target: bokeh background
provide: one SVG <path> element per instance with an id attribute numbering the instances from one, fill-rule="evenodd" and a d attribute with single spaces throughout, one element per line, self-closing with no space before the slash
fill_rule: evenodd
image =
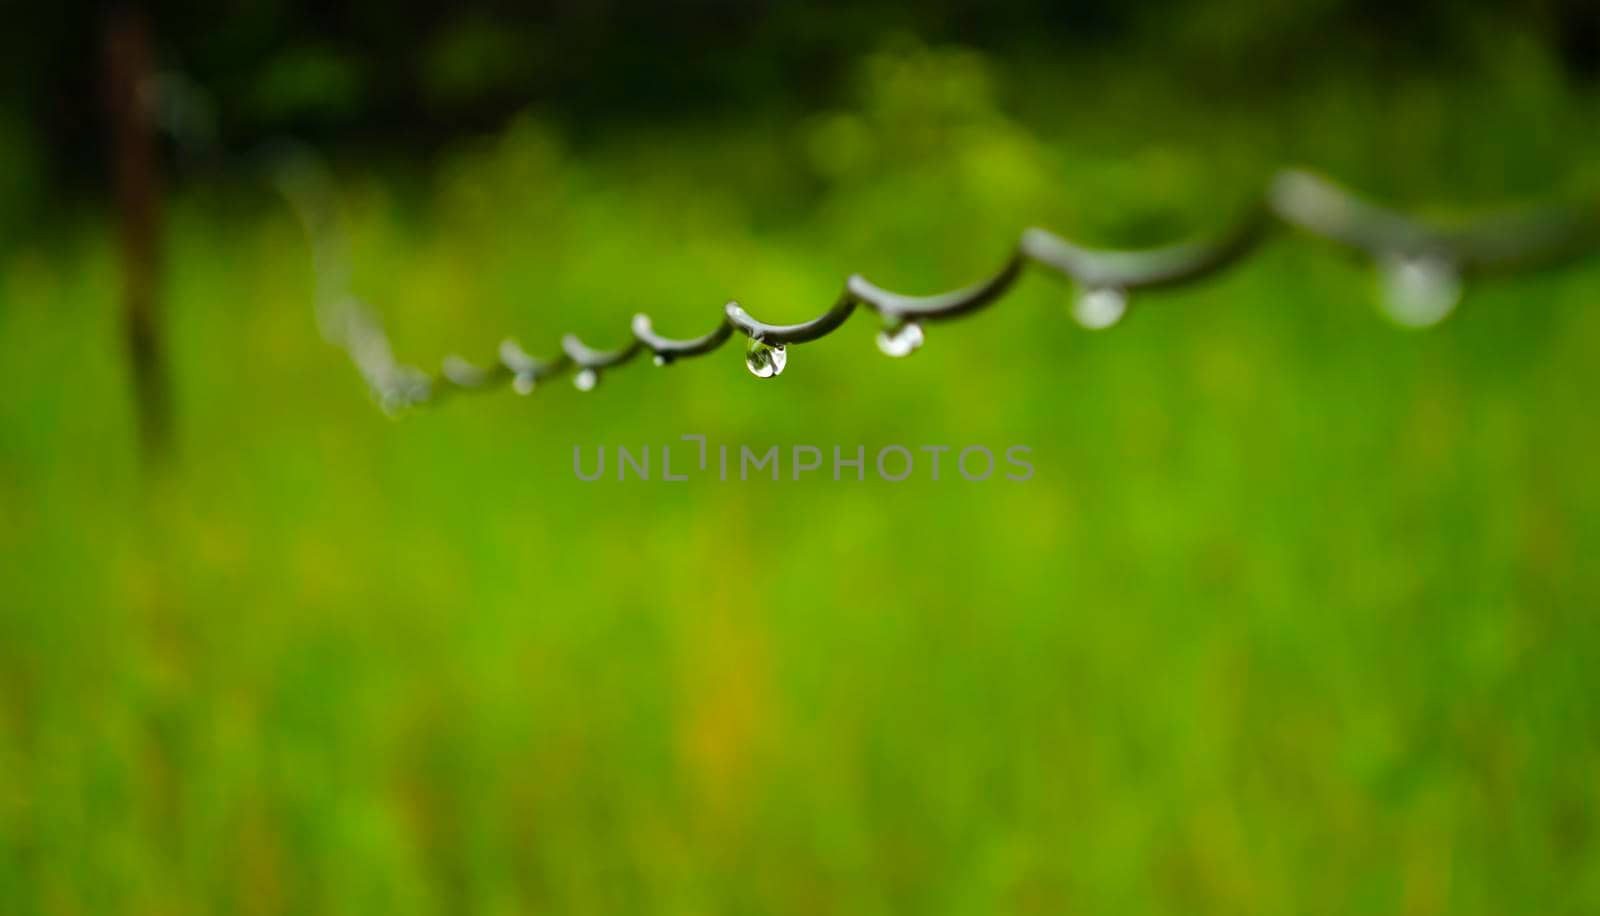
<path id="1" fill-rule="evenodd" d="M 438 6 L 258 1 L 121 10 L 65 3 L 10 10 L 0 43 L 0 896 L 4 913 L 1589 913 L 1600 909 L 1600 424 L 1600 260 L 1471 284 L 1456 316 L 1429 332 L 1401 331 L 1378 314 L 1372 265 L 1310 238 L 1285 236 L 1213 282 L 1138 298 L 1126 321 L 1097 334 L 1071 323 L 1069 286 L 1030 274 L 998 308 L 931 330 L 913 359 L 882 358 L 867 317 L 791 354 L 781 379 L 753 380 L 734 348 L 665 369 L 633 364 L 582 395 L 565 383 L 458 400 L 393 420 L 374 407 L 344 354 L 318 337 L 308 244 L 254 152 L 287 136 L 327 156 L 350 241 L 352 286 L 384 316 L 400 359 L 433 367 L 448 352 L 486 361 L 507 334 L 546 354 L 566 330 L 614 346 L 641 309 L 669 334 L 700 334 L 729 297 L 774 322 L 816 315 L 855 270 L 895 290 L 938 291 L 989 273 L 1028 224 L 1101 246 L 1156 244 L 1217 228 L 1286 163 L 1309 165 L 1397 206 L 1443 220 L 1531 200 L 1593 200 L 1600 189 L 1599 16 L 1591 2 L 981 4 L 461 3 Z M 1033 480 L 786 481 L 578 482 L 572 447 L 666 445 L 687 432 L 735 445 L 1031 445 Z M 104 46 L 131 21 L 149 38 L 150 212 L 130 214 Z M 143 450 L 124 314 L 130 273 L 147 271 L 172 419 L 162 448 Z"/>

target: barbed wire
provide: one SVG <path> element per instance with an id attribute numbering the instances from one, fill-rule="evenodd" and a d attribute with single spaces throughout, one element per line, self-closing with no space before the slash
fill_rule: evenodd
<path id="1" fill-rule="evenodd" d="M 595 349 L 570 333 L 561 338 L 559 355 L 542 359 L 528 354 L 514 338 L 504 339 L 493 365 L 480 366 L 455 355 L 445 356 L 436 375 L 398 361 L 377 312 L 351 293 L 349 260 L 326 167 L 306 149 L 281 155 L 274 173 L 277 186 L 298 215 L 312 247 L 318 324 L 325 339 L 345 350 L 384 410 L 393 413 L 467 392 L 509 388 L 526 395 L 543 382 L 570 372 L 578 390 L 593 390 L 604 373 L 649 352 L 658 366 L 715 352 L 739 332 L 747 338 L 746 365 L 756 377 L 769 378 L 784 372 L 788 346 L 816 341 L 841 327 L 860 307 L 872 311 L 885 323 L 876 344 L 887 356 L 905 357 L 923 345 L 924 325 L 964 317 L 1002 298 L 1031 265 L 1077 285 L 1072 317 L 1089 329 L 1110 328 L 1127 313 L 1132 292 L 1194 283 L 1236 265 L 1279 230 L 1295 229 L 1371 256 L 1381 271 L 1383 308 L 1396 324 L 1428 327 L 1445 319 L 1460 301 L 1464 278 L 1549 264 L 1591 252 L 1600 233 L 1600 203 L 1556 206 L 1488 217 L 1453 227 L 1435 226 L 1371 202 L 1327 178 L 1302 169 L 1288 169 L 1275 174 L 1256 203 L 1223 232 L 1199 241 L 1143 250 L 1103 250 L 1083 247 L 1041 228 L 1025 229 L 1004 265 L 988 279 L 948 292 L 917 297 L 885 290 L 858 273 L 849 277 L 833 306 L 812 320 L 780 326 L 755 318 L 737 301 L 726 302 L 714 328 L 697 338 L 672 338 L 659 333 L 645 313 L 633 316 L 628 344 L 614 350 Z"/>

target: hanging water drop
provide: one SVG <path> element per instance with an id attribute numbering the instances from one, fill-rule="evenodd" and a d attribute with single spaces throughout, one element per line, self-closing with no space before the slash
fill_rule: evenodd
<path id="1" fill-rule="evenodd" d="M 573 382 L 575 387 L 580 391 L 586 392 L 593 390 L 597 386 L 599 379 L 599 374 L 595 369 L 589 368 L 582 368 L 574 377 Z"/>
<path id="2" fill-rule="evenodd" d="M 653 357 L 653 362 L 656 367 L 665 367 L 671 363 L 671 359 L 667 354 L 656 353 Z"/>
<path id="3" fill-rule="evenodd" d="M 1381 264 L 1382 304 L 1387 315 L 1398 324 L 1419 328 L 1437 324 L 1453 312 L 1461 296 L 1462 284 L 1459 272 L 1447 258 L 1430 254 L 1395 254 L 1385 258 Z"/>
<path id="4" fill-rule="evenodd" d="M 1125 289 L 1112 286 L 1098 286 L 1083 289 L 1074 303 L 1072 311 L 1073 316 L 1080 325 L 1090 330 L 1102 330 L 1115 325 L 1126 314 L 1128 298 Z"/>
<path id="5" fill-rule="evenodd" d="M 782 373 L 786 365 L 786 348 L 781 344 L 774 346 L 751 337 L 747 348 L 746 363 L 750 372 L 759 378 L 771 378 Z"/>
<path id="6" fill-rule="evenodd" d="M 924 332 L 917 322 L 909 322 L 881 331 L 877 336 L 877 345 L 881 352 L 891 357 L 905 357 L 921 347 L 924 341 Z"/>
<path id="7" fill-rule="evenodd" d="M 534 373 L 530 371 L 519 371 L 514 375 L 512 385 L 514 391 L 519 395 L 527 396 L 533 392 L 536 386 L 536 379 Z"/>

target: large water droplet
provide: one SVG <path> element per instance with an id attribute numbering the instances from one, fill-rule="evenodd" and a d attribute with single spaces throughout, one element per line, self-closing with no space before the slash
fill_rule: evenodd
<path id="1" fill-rule="evenodd" d="M 1085 287 L 1074 302 L 1072 313 L 1076 321 L 1083 327 L 1093 330 L 1106 329 L 1116 324 L 1126 314 L 1128 298 L 1126 291 L 1119 286 Z"/>
<path id="2" fill-rule="evenodd" d="M 1428 254 L 1415 255 L 1397 254 L 1385 258 L 1381 265 L 1382 304 L 1387 315 L 1397 323 L 1411 327 L 1427 327 L 1438 323 L 1448 316 L 1458 304 L 1462 290 L 1461 278 L 1454 265 L 1444 257 Z"/>
<path id="3" fill-rule="evenodd" d="M 746 361 L 747 367 L 751 373 L 760 378 L 770 378 L 782 373 L 786 365 L 787 357 L 785 348 L 782 344 L 774 346 L 753 338 L 748 343 Z"/>
<path id="4" fill-rule="evenodd" d="M 653 357 L 653 362 L 656 367 L 665 367 L 671 363 L 671 357 L 657 352 Z"/>
<path id="5" fill-rule="evenodd" d="M 597 385 L 599 381 L 599 373 L 595 369 L 589 368 L 582 368 L 574 377 L 573 382 L 575 387 L 580 391 L 588 392 L 594 389 Z"/>
<path id="6" fill-rule="evenodd" d="M 909 322 L 898 326 L 883 330 L 877 336 L 877 344 L 881 352 L 891 357 L 904 357 L 918 349 L 924 343 L 924 332 L 917 322 Z"/>
<path id="7" fill-rule="evenodd" d="M 514 375 L 512 385 L 513 389 L 517 394 L 527 396 L 535 390 L 537 379 L 532 371 L 519 371 Z"/>

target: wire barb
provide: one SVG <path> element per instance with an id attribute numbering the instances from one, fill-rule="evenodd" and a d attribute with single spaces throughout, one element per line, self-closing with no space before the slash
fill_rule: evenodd
<path id="1" fill-rule="evenodd" d="M 922 324 L 962 318 L 1004 297 L 1030 263 L 1075 283 L 1082 292 L 1074 313 L 1086 327 L 1107 328 L 1126 312 L 1128 292 L 1195 283 L 1234 266 L 1265 243 L 1275 228 L 1287 226 L 1369 255 L 1382 269 L 1389 315 L 1399 323 L 1422 327 L 1443 319 L 1459 299 L 1461 274 L 1523 269 L 1591 253 L 1600 234 L 1600 207 L 1593 202 L 1483 218 L 1457 227 L 1436 227 L 1369 201 L 1326 178 L 1303 170 L 1285 169 L 1272 178 L 1259 201 L 1224 232 L 1204 240 L 1142 250 L 1100 250 L 1083 247 L 1038 227 L 1025 230 L 1007 260 L 993 276 L 956 290 L 921 297 L 888 291 L 857 274 L 850 276 L 834 306 L 810 321 L 778 326 L 756 319 L 736 301 L 726 302 L 719 324 L 702 336 L 678 340 L 659 334 L 646 313 L 633 316 L 629 343 L 615 350 L 594 349 L 570 333 L 561 338 L 561 354 L 549 360 L 534 359 L 512 338 L 501 342 L 498 364 L 485 369 L 455 355 L 445 357 L 437 377 L 397 362 L 375 312 L 349 295 L 346 245 L 335 218 L 326 170 L 302 148 L 278 168 L 277 185 L 300 218 L 312 246 L 319 323 L 327 340 L 345 349 L 383 407 L 390 412 L 438 400 L 453 392 L 492 390 L 509 381 L 513 389 L 526 395 L 540 382 L 569 371 L 580 391 L 594 388 L 602 374 L 649 350 L 658 366 L 717 351 L 737 330 L 750 339 L 749 367 L 762 378 L 778 374 L 786 361 L 785 346 L 818 340 L 842 326 L 860 306 L 877 314 L 887 326 L 877 342 L 885 354 L 902 357 L 922 345 Z"/>
<path id="2" fill-rule="evenodd" d="M 643 346 L 652 351 L 659 364 L 665 364 L 680 357 L 698 355 L 713 351 L 726 341 L 733 331 L 733 326 L 725 317 L 713 331 L 700 337 L 684 340 L 670 339 L 656 333 L 649 317 L 642 313 L 634 315 L 632 327 L 634 336 Z"/>

